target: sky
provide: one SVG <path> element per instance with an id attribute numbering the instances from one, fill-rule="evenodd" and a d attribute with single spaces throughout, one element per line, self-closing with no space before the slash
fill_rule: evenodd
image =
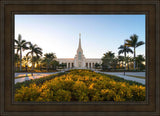
<path id="1" fill-rule="evenodd" d="M 76 54 L 78 48 L 79 38 L 79 33 L 81 33 L 81 43 L 84 55 L 87 58 L 102 58 L 104 53 L 110 51 L 114 52 L 117 57 L 118 53 L 118 47 L 124 44 L 124 40 L 129 39 L 131 35 L 135 34 L 138 35 L 138 41 L 145 41 L 145 15 L 34 15 L 22 15 L 18 14 L 20 15 L 15 15 L 15 39 L 18 39 L 18 34 L 21 34 L 23 39 L 37 45 L 43 49 L 43 54 L 53 52 L 59 58 L 74 58 Z M 145 55 L 145 45 L 136 48 L 136 55 Z M 133 54 L 128 54 L 129 56 L 133 56 Z"/>

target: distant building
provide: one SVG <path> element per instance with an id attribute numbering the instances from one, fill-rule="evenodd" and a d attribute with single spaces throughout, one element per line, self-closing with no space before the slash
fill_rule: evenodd
<path id="1" fill-rule="evenodd" d="M 102 64 L 102 60 L 99 58 L 85 58 L 84 53 L 83 55 L 83 51 L 81 45 L 81 34 L 79 34 L 79 43 L 78 47 L 77 52 L 74 58 L 57 58 L 57 62 L 58 60 L 60 64 L 65 63 L 66 63 L 66 67 L 67 66 L 66 68 L 71 68 L 83 69 L 90 68 L 94 68 L 96 63 L 101 64 Z"/>

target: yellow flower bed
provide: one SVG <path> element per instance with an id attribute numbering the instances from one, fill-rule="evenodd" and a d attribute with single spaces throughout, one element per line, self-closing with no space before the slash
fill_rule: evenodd
<path id="1" fill-rule="evenodd" d="M 110 78 L 100 74 L 94 72 L 89 70 L 73 70 L 66 74 L 59 77 L 55 77 L 55 78 L 45 82 L 41 85 L 32 84 L 31 83 L 29 87 L 24 87 L 23 85 L 20 89 L 16 90 L 15 97 L 15 101 L 35 101 L 39 102 L 54 101 L 59 101 L 57 102 L 64 101 L 81 101 L 85 102 L 92 101 L 144 101 L 145 99 L 145 87 L 141 85 L 134 85 L 136 84 L 130 85 L 129 83 L 125 82 L 117 82 L 114 80 Z"/>

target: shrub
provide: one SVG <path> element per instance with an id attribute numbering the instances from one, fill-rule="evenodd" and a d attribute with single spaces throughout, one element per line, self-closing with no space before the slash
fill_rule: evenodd
<path id="1" fill-rule="evenodd" d="M 15 101 L 36 101 L 37 97 L 39 97 L 41 92 L 41 90 L 39 86 L 36 86 L 36 84 L 32 84 L 28 87 L 26 87 L 22 86 L 21 89 L 17 90 L 17 93 L 15 95 Z"/>
<path id="2" fill-rule="evenodd" d="M 73 96 L 75 97 L 75 100 L 82 101 L 88 101 L 89 97 L 88 99 L 88 92 L 87 87 L 84 82 L 80 81 L 76 81 L 74 85 L 73 86 L 73 90 L 72 88 L 73 92 Z"/>
<path id="3" fill-rule="evenodd" d="M 84 102 L 93 101 L 144 101 L 145 99 L 145 86 L 141 84 L 138 84 L 132 81 L 127 81 L 123 79 L 116 77 L 108 75 L 99 74 L 89 70 L 72 70 L 67 73 L 60 74 L 56 76 L 54 75 L 39 79 L 25 82 L 21 84 L 17 84 L 15 94 L 15 101 L 34 101 L 39 102 L 58 101 L 56 102 L 65 101 L 80 101 Z"/>
<path id="4" fill-rule="evenodd" d="M 56 92 L 55 93 L 54 100 L 59 102 L 60 101 L 71 101 L 71 93 L 72 92 L 68 91 L 62 89 L 60 89 Z"/>

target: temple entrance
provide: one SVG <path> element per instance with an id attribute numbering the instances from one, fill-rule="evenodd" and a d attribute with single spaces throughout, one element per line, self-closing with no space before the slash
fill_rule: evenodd
<path id="1" fill-rule="evenodd" d="M 78 62 L 78 67 L 81 67 L 81 62 Z"/>

